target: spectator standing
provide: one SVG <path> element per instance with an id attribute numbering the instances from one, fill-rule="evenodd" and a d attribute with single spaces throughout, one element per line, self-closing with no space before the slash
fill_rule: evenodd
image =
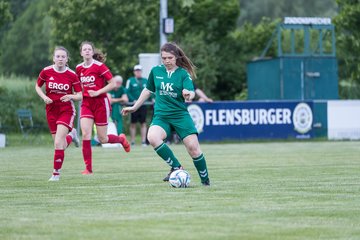
<path id="1" fill-rule="evenodd" d="M 135 103 L 138 99 L 142 91 L 146 87 L 147 79 L 142 77 L 142 65 L 135 65 L 133 69 L 134 76 L 128 79 L 126 83 L 126 89 L 129 101 Z M 135 112 L 131 114 L 130 125 L 130 131 L 131 145 L 135 145 L 136 127 L 136 123 L 140 123 L 140 128 L 141 140 L 142 146 L 147 146 L 146 142 L 147 126 L 146 121 L 147 109 L 147 105 L 141 105 L 139 109 Z"/>
<path id="2" fill-rule="evenodd" d="M 127 96 L 125 87 L 121 84 L 123 84 L 123 78 L 119 75 L 115 75 L 117 76 L 114 76 L 115 83 L 116 85 L 114 89 L 108 93 L 108 97 L 110 101 L 112 108 L 112 110 L 111 117 L 116 126 L 117 132 L 119 134 L 123 133 L 123 124 L 121 110 L 122 109 L 121 105 L 125 104 L 129 101 Z"/>

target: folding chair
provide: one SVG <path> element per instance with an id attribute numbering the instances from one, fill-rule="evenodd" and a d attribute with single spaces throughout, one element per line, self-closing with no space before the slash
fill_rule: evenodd
<path id="1" fill-rule="evenodd" d="M 17 112 L 18 120 L 20 128 L 20 129 L 24 137 L 27 137 L 30 132 L 34 130 L 34 125 L 32 117 L 32 113 L 31 110 L 24 109 L 21 109 L 17 110 Z"/>

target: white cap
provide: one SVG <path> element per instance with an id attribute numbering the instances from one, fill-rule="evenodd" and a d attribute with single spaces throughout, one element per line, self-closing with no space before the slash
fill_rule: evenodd
<path id="1" fill-rule="evenodd" d="M 142 70 L 142 66 L 140 65 L 135 65 L 134 67 L 134 71 L 138 70 Z"/>

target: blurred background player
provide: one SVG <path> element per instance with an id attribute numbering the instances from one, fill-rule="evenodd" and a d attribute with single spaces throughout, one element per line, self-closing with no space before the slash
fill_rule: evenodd
<path id="1" fill-rule="evenodd" d="M 80 53 L 83 58 L 83 62 L 77 65 L 76 72 L 83 85 L 84 95 L 81 107 L 81 111 L 80 122 L 82 134 L 82 149 L 83 157 L 86 168 L 82 173 L 84 175 L 93 174 L 92 164 L 92 160 L 91 137 L 94 123 L 95 123 L 97 135 L 100 143 L 118 143 L 122 144 L 126 152 L 130 152 L 130 146 L 124 134 L 120 134 L 119 136 L 112 134 L 107 135 L 107 130 L 108 120 L 110 116 L 111 106 L 106 93 L 115 88 L 115 81 L 108 67 L 104 63 L 106 59 L 104 54 L 100 51 L 95 51 L 95 46 L 90 42 L 86 41 L 81 43 L 80 48 Z"/>
<path id="2" fill-rule="evenodd" d="M 73 140 L 79 146 L 79 141 L 76 130 L 73 126 L 76 113 L 74 103 L 73 101 L 77 101 L 82 100 L 82 90 L 80 82 L 74 71 L 73 71 L 67 67 L 69 56 L 67 49 L 63 47 L 59 46 L 54 49 L 53 60 L 54 64 L 43 69 L 40 73 L 35 86 L 35 89 L 38 95 L 42 98 L 46 105 L 46 114 L 48 125 L 54 141 L 54 160 L 53 164 L 54 168 L 52 175 L 49 181 L 58 181 L 60 178 L 60 172 L 64 159 L 64 154 L 65 150 Z M 41 87 L 45 84 L 45 94 Z"/>
<path id="3" fill-rule="evenodd" d="M 116 125 L 117 133 L 119 134 L 123 133 L 123 124 L 121 110 L 122 109 L 121 105 L 128 103 L 128 96 L 127 96 L 125 87 L 121 84 L 123 84 L 123 79 L 121 76 L 117 75 L 115 76 L 114 77 L 115 83 L 116 85 L 114 89 L 107 94 L 110 101 L 112 107 L 111 118 L 115 124 Z"/>
<path id="4" fill-rule="evenodd" d="M 135 65 L 133 71 L 134 73 L 134 77 L 129 78 L 126 83 L 126 91 L 130 102 L 134 102 L 135 103 L 138 99 L 142 91 L 146 87 L 147 79 L 142 77 L 142 65 Z M 147 127 L 146 122 L 147 108 L 145 105 L 141 105 L 139 109 L 135 112 L 131 114 L 130 127 L 130 131 L 131 145 L 135 145 L 136 127 L 136 123 L 138 122 L 141 124 L 140 129 L 141 138 L 142 146 L 147 146 L 146 141 Z"/>
<path id="5" fill-rule="evenodd" d="M 197 98 L 198 98 L 197 101 L 202 102 L 213 102 L 213 99 L 209 98 L 201 89 L 197 87 L 195 83 L 194 82 L 194 87 Z"/>

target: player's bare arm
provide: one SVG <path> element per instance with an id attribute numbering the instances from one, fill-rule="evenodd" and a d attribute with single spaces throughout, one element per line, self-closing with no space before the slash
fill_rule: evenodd
<path id="1" fill-rule="evenodd" d="M 42 90 L 41 87 L 39 87 L 36 83 L 35 85 L 35 89 L 38 95 L 42 98 L 46 105 L 47 104 L 51 104 L 53 101 L 52 99 L 47 96 L 46 95 Z"/>
<path id="2" fill-rule="evenodd" d="M 78 92 L 74 94 L 70 94 L 62 96 L 60 99 L 62 102 L 67 102 L 72 100 L 74 101 L 78 101 L 82 100 L 83 96 L 82 97 L 82 92 Z"/>
<path id="3" fill-rule="evenodd" d="M 144 88 L 141 93 L 138 99 L 133 106 L 129 107 L 126 107 L 122 109 L 122 115 L 126 116 L 127 114 L 135 112 L 151 95 L 151 93 L 148 89 Z"/>
<path id="4" fill-rule="evenodd" d="M 106 93 L 114 89 L 116 86 L 115 80 L 113 78 L 109 81 L 108 81 L 107 85 L 104 87 L 96 91 L 94 90 L 88 90 L 89 95 L 92 97 L 96 97 L 104 93 Z"/>
<path id="5" fill-rule="evenodd" d="M 194 91 L 190 91 L 186 89 L 183 89 L 182 92 L 182 94 L 184 98 L 186 101 L 190 101 L 195 97 L 195 93 Z"/>

